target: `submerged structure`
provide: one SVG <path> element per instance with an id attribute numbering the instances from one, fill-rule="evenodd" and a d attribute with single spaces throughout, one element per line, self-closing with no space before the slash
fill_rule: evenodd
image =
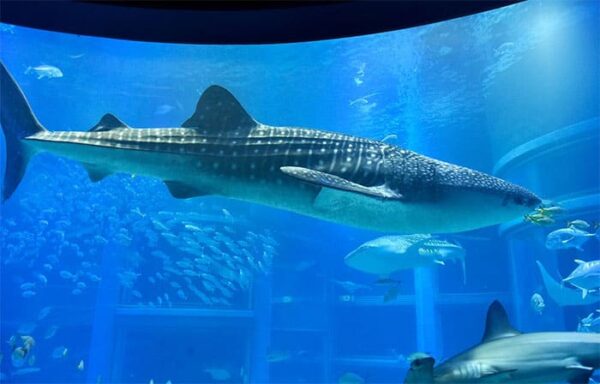
<path id="1" fill-rule="evenodd" d="M 15 383 L 353 383 L 398 383 L 420 355 L 422 368 L 434 367 L 434 358 L 412 353 L 422 350 L 441 361 L 476 346 L 505 345 L 511 357 L 528 349 L 510 349 L 512 343 L 550 330 L 568 335 L 568 341 L 597 339 L 600 296 L 592 267 L 569 279 L 577 264 L 594 266 L 600 252 L 597 236 L 600 219 L 600 89 L 599 3 L 527 1 L 489 12 L 408 29 L 348 38 L 289 44 L 238 45 L 150 43 L 54 32 L 4 23 L 12 8 L 38 13 L 41 8 L 3 1 L 0 16 L 1 106 L 0 161 L 3 197 L 0 220 L 0 381 Z M 533 374 L 544 381 L 550 373 L 574 373 L 573 381 L 584 381 L 595 364 L 576 354 L 586 348 L 564 342 L 546 356 L 548 371 Z M 497 299 L 522 334 L 481 343 L 486 310 Z M 519 379 L 511 367 L 466 359 L 448 371 L 511 383 Z M 104 8 L 99 2 L 37 4 L 53 10 L 40 19 L 55 23 L 69 4 Z M 86 15 L 106 31 L 133 30 L 131 23 L 107 23 L 97 12 Z M 143 3 L 143 11 L 170 22 L 170 30 L 185 31 L 152 4 Z M 402 1 L 365 5 L 365 17 L 372 7 L 411 4 Z M 191 23 L 205 32 L 218 30 L 193 18 Z M 299 5 L 288 3 L 273 12 L 282 14 Z M 278 18 L 262 26 L 277 28 L 285 24 Z M 332 12 L 348 2 L 322 5 Z M 557 355 L 571 356 L 564 365 L 556 364 Z M 105 5 L 116 12 L 131 10 L 123 6 Z M 424 371 L 414 382 L 434 379 Z M 135 32 L 157 32 L 155 25 Z M 597 369 L 589 379 L 599 382 Z"/>

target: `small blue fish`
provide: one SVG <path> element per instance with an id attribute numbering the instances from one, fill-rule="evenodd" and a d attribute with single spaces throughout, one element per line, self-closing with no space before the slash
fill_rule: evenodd
<path id="1" fill-rule="evenodd" d="M 65 270 L 61 270 L 59 273 L 60 277 L 64 279 L 73 279 L 74 275 L 70 272 Z"/>
<path id="2" fill-rule="evenodd" d="M 155 114 L 158 115 L 163 115 L 167 114 L 173 110 L 174 108 L 172 105 L 164 104 L 162 105 L 161 105 L 155 110 Z"/>
<path id="3" fill-rule="evenodd" d="M 28 74 L 32 73 L 36 75 L 38 80 L 45 78 L 59 78 L 63 77 L 62 71 L 57 67 L 50 65 L 46 65 L 44 64 L 34 67 L 29 66 L 26 70 L 24 74 Z"/>
<path id="4" fill-rule="evenodd" d="M 35 288 L 35 283 L 29 282 L 27 282 L 20 285 L 20 287 L 21 290 L 33 290 L 31 289 Z"/>

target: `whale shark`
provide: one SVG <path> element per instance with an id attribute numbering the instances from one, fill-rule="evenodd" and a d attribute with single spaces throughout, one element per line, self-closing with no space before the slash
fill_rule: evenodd
<path id="1" fill-rule="evenodd" d="M 111 174 L 118 172 L 151 176 L 162 179 L 174 198 L 186 199 L 206 195 L 216 195 L 257 203 L 343 224 L 380 231 L 414 233 L 444 233 L 464 231 L 492 225 L 514 219 L 528 212 L 540 203 L 540 199 L 527 189 L 484 173 L 424 156 L 388 143 L 337 133 L 305 128 L 271 126 L 255 121 L 229 91 L 217 85 L 210 86 L 201 95 L 193 114 L 178 127 L 158 128 L 133 128 L 108 112 L 91 129 L 84 131 L 48 131 L 36 118 L 20 88 L 2 63 L 0 67 L 1 89 L 0 121 L 6 141 L 6 169 L 2 194 L 3 202 L 13 194 L 24 174 L 29 160 L 36 153 L 49 152 L 78 161 L 86 168 L 92 181 L 98 181 Z"/>
<path id="2" fill-rule="evenodd" d="M 420 353 L 411 361 L 411 365 L 404 382 L 425 384 L 442 383 L 554 383 L 560 382 L 579 383 L 587 383 L 596 368 L 600 368 L 600 333 L 556 332 L 522 333 L 514 329 L 510 323 L 505 310 L 500 302 L 494 301 L 488 308 L 484 334 L 482 342 L 470 349 L 451 358 L 437 366 L 433 357 Z"/>

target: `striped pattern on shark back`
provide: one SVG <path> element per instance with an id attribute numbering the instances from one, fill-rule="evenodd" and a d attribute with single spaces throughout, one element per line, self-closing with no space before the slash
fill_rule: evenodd
<path id="1" fill-rule="evenodd" d="M 379 142 L 328 132 L 299 128 L 273 127 L 259 124 L 246 133 L 240 130 L 226 131 L 216 134 L 206 130 L 191 128 L 140 128 L 118 127 L 109 130 L 84 132 L 73 131 L 51 132 L 47 131 L 41 132 L 26 138 L 30 140 L 60 142 L 141 151 L 161 152 L 198 157 L 197 166 L 214 169 L 226 173 L 234 173 L 248 176 L 278 171 L 281 166 L 298 166 L 338 175 L 360 184 L 369 186 L 383 183 L 381 169 L 390 146 Z"/>

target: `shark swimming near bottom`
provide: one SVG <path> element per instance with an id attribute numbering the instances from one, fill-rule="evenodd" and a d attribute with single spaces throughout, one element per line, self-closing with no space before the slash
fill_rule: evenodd
<path id="1" fill-rule="evenodd" d="M 0 64 L 1 92 L 0 119 L 6 143 L 6 169 L 1 199 L 6 200 L 13 194 L 24 174 L 30 157 L 40 152 L 49 152 L 78 161 L 86 168 L 93 182 L 113 173 L 120 172 L 150 176 L 162 179 L 174 197 L 184 199 L 205 195 L 218 195 L 266 205 L 339 223 L 381 231 L 413 233 L 445 233 L 469 230 L 501 223 L 522 216 L 540 203 L 540 199 L 527 189 L 481 172 L 430 158 L 388 143 L 336 133 L 303 128 L 269 126 L 258 122 L 250 116 L 230 92 L 219 86 L 211 86 L 204 91 L 192 116 L 179 127 L 163 128 L 131 128 L 112 114 L 106 114 L 89 131 L 47 131 L 35 117 L 22 91 L 4 66 Z"/>
<path id="2" fill-rule="evenodd" d="M 588 383 L 595 369 L 600 368 L 600 334 L 575 332 L 556 332 L 522 333 L 512 328 L 504 307 L 497 301 L 493 301 L 488 310 L 484 335 L 481 343 L 451 358 L 437 366 L 433 357 L 420 353 L 411 359 L 411 366 L 405 379 L 405 383 L 437 384 L 443 383 Z"/>

